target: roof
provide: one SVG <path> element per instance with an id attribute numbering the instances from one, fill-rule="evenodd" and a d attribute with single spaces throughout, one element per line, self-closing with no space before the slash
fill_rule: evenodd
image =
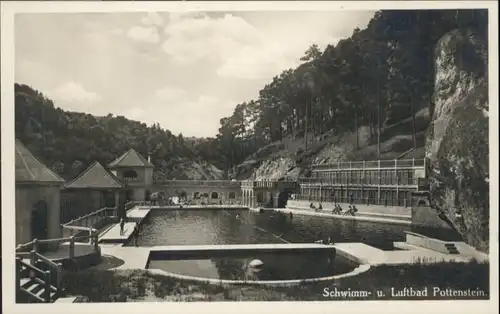
<path id="1" fill-rule="evenodd" d="M 100 163 L 96 161 L 74 179 L 65 185 L 65 188 L 74 189 L 112 189 L 123 188 L 124 186 L 123 182 L 117 177 L 104 168 Z"/>
<path id="2" fill-rule="evenodd" d="M 134 150 L 135 149 L 130 149 L 122 155 L 108 165 L 108 167 L 112 168 L 121 167 L 155 167 L 141 155 Z"/>
<path id="3" fill-rule="evenodd" d="M 24 145 L 20 140 L 16 139 L 15 146 L 15 177 L 16 183 L 55 183 L 63 184 L 66 181 L 37 159 Z"/>

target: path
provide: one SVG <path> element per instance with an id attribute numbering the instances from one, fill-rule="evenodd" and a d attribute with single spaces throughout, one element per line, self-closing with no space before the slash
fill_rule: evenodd
<path id="1" fill-rule="evenodd" d="M 137 223 L 141 223 L 144 218 L 148 215 L 151 210 L 151 207 L 135 207 L 127 212 L 127 221 L 124 226 L 123 232 L 121 232 L 120 224 L 116 223 L 99 235 L 99 243 L 117 243 L 122 244 L 126 242 L 131 237 L 135 227 Z"/>
<path id="2" fill-rule="evenodd" d="M 337 253 L 357 262 L 363 264 L 369 264 L 373 266 L 386 265 L 390 265 L 411 264 L 419 262 L 426 264 L 445 261 L 446 262 L 456 261 L 457 262 L 466 262 L 471 260 L 475 257 L 461 254 L 459 255 L 446 254 L 431 250 L 415 246 L 409 245 L 404 242 L 395 242 L 395 247 L 399 248 L 402 250 L 386 251 L 361 243 L 340 243 L 333 245 L 338 249 Z"/>

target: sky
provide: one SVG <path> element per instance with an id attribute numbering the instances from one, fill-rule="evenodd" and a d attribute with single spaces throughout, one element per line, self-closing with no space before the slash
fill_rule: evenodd
<path id="1" fill-rule="evenodd" d="M 373 11 L 289 12 L 259 11 L 255 12 L 213 12 L 171 13 L 167 12 L 103 13 L 68 13 L 18 14 L 15 18 L 15 79 L 17 83 L 26 84 L 48 96 L 59 107 L 66 110 L 90 113 L 94 115 L 120 115 L 149 124 L 156 123 L 176 134 L 182 133 L 186 137 L 211 137 L 217 134 L 221 118 L 231 115 L 236 104 L 257 98 L 259 90 L 281 71 L 298 66 L 304 53 L 311 44 L 316 44 L 322 49 L 350 36 L 355 27 L 364 28 L 373 15 Z"/>

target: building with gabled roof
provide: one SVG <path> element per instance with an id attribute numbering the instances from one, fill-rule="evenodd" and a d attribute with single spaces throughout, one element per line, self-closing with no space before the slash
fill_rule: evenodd
<path id="1" fill-rule="evenodd" d="M 58 238 L 61 234 L 60 225 L 60 210 L 61 188 L 65 181 L 58 175 L 51 170 L 29 151 L 25 145 L 20 140 L 16 139 L 15 144 L 15 172 L 16 224 L 16 245 L 28 242 L 34 239 Z"/>
<path id="2" fill-rule="evenodd" d="M 96 161 L 75 178 L 64 186 L 65 189 L 102 189 L 106 190 L 117 189 L 121 189 L 125 187 L 125 185 L 122 180 L 121 180 L 102 166 L 99 162 Z"/>
<path id="3" fill-rule="evenodd" d="M 26 147 L 20 140 L 16 139 L 15 146 L 15 176 L 16 184 L 63 184 L 65 181 L 58 175 L 37 159 Z"/>
<path id="4" fill-rule="evenodd" d="M 112 169 L 121 168 L 138 168 L 136 167 L 143 168 L 141 167 L 150 168 L 154 168 L 154 165 L 148 160 L 147 160 L 141 155 L 132 148 L 126 152 L 116 159 L 110 163 L 109 162 L 108 168 Z"/>
<path id="5" fill-rule="evenodd" d="M 125 197 L 127 201 L 132 200 L 139 201 L 148 199 L 150 194 L 153 183 L 153 172 L 154 166 L 150 160 L 150 155 L 147 159 L 133 149 L 129 149 L 129 150 L 113 161 L 108 166 L 112 173 L 126 184 L 126 195 Z"/>
<path id="6" fill-rule="evenodd" d="M 120 207 L 121 195 L 126 187 L 125 183 L 109 171 L 102 166 L 99 162 L 96 161 L 87 168 L 75 178 L 69 182 L 64 187 L 64 194 L 62 210 L 62 222 L 66 222 L 88 213 L 104 207 Z"/>

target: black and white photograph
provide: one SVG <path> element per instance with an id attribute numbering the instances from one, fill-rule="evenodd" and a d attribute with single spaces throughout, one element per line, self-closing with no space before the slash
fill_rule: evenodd
<path id="1" fill-rule="evenodd" d="M 241 2 L 119 2 L 71 3 L 2 1 L 2 282 L 3 304 L 37 312 L 37 304 L 49 303 L 77 312 L 79 303 L 145 304 L 168 312 L 170 304 L 203 304 L 240 302 L 239 308 L 262 302 L 280 303 L 317 301 L 331 311 L 338 305 L 363 304 L 368 314 L 373 300 L 379 309 L 402 300 L 398 314 L 432 303 L 411 301 L 452 301 L 461 313 L 498 313 L 498 217 L 498 4 L 494 2 L 429 2 L 412 5 L 411 1 L 383 2 L 277 2 L 273 4 Z M 447 306 L 435 302 L 428 312 L 448 313 Z"/>

